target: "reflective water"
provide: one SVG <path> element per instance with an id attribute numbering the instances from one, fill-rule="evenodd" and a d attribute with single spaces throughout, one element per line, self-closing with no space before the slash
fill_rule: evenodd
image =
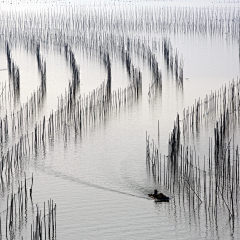
<path id="1" fill-rule="evenodd" d="M 131 10 L 136 11 L 136 21 L 141 21 L 140 11 L 146 11 L 148 18 L 155 11 L 180 8 L 177 12 L 187 13 L 192 10 L 181 6 L 203 9 L 203 5 L 219 12 L 226 10 L 228 13 L 234 10 L 239 14 L 239 2 L 187 1 L 149 1 L 35 1 L 13 1 L 0 3 L 1 30 L 2 28 L 0 55 L 0 87 L 8 89 L 8 77 L 5 41 L 9 40 L 12 57 L 20 70 L 20 99 L 16 102 L 9 97 L 6 89 L 6 97 L 1 99 L 1 118 L 3 119 L 7 111 L 9 117 L 28 101 L 40 85 L 41 80 L 37 65 L 35 48 L 26 49 L 26 42 L 30 45 L 28 38 L 16 38 L 16 36 L 32 36 L 35 28 L 29 24 L 29 31 L 15 27 L 12 20 L 16 17 L 28 21 L 43 22 L 42 30 L 41 54 L 46 61 L 46 97 L 43 104 L 38 110 L 36 116 L 28 127 L 30 149 L 35 121 L 42 122 L 45 115 L 47 122 L 51 113 L 57 110 L 61 96 L 65 98 L 72 74 L 69 62 L 65 60 L 64 46 L 60 49 L 61 44 L 68 43 L 72 48 L 77 62 L 80 66 L 80 88 L 79 95 L 86 96 L 93 90 L 98 88 L 107 78 L 107 72 L 99 57 L 90 46 L 96 44 L 94 36 L 112 35 L 112 39 L 122 37 L 130 39 L 131 44 L 139 39 L 142 45 L 149 46 L 155 55 L 162 73 L 162 88 L 154 94 L 148 90 L 152 82 L 152 73 L 147 61 L 134 50 L 130 51 L 134 66 L 140 69 L 142 76 L 142 93 L 138 100 L 129 103 L 111 111 L 103 120 L 84 126 L 81 132 L 75 132 L 71 125 L 65 134 L 62 133 L 66 130 L 57 131 L 53 137 L 48 139 L 30 154 L 23 158 L 23 171 L 27 173 L 27 178 L 34 174 L 33 197 L 32 202 L 29 201 L 22 227 L 17 232 L 17 238 L 30 239 L 32 222 L 36 213 L 36 203 L 43 209 L 43 203 L 52 198 L 57 205 L 57 239 L 147 239 L 151 237 L 165 239 L 237 239 L 240 234 L 239 217 L 235 218 L 236 224 L 234 230 L 227 216 L 227 209 L 223 209 L 213 224 L 210 211 L 206 216 L 204 206 L 200 205 L 194 209 L 190 206 L 189 201 L 182 193 L 173 193 L 153 181 L 146 168 L 146 132 L 154 142 L 158 143 L 158 120 L 160 132 L 159 146 L 162 155 L 168 155 L 168 139 L 178 112 L 183 119 L 183 110 L 195 104 L 195 100 L 202 99 L 213 91 L 217 91 L 224 85 L 239 75 L 239 39 L 234 32 L 214 33 L 185 31 L 180 27 L 175 31 L 169 27 L 164 31 L 131 31 L 127 28 L 118 33 L 115 20 L 122 14 L 124 21 L 131 20 Z M 119 91 L 129 85 L 129 77 L 126 68 L 121 59 L 120 50 L 111 50 L 111 41 L 108 46 L 112 69 L 112 91 Z M 209 118 L 196 135 L 190 135 L 183 141 L 196 147 L 201 162 L 208 153 L 208 138 L 213 136 L 214 119 Z M 162 47 L 163 36 L 170 40 L 173 49 L 183 61 L 183 83 L 179 84 L 174 75 L 165 62 Z M 102 25 L 96 21 L 96 33 L 93 26 L 89 27 L 89 33 L 74 31 L 67 25 L 69 14 L 73 12 L 93 17 L 102 16 L 107 25 Z M 2 156 L 18 142 L 22 131 L 13 132 L 9 123 L 9 137 L 1 144 Z M 155 188 L 170 196 L 171 200 L 167 203 L 155 203 L 146 196 Z M 3 187 L 0 197 L 0 211 L 5 211 L 7 204 L 7 193 L 11 193 L 11 187 Z M 49 21 L 41 19 L 41 15 L 58 17 L 62 22 L 57 22 L 44 26 Z M 22 174 L 15 178 L 14 192 L 17 193 L 16 182 L 24 179 Z M 4 213 L 1 213 L 3 238 L 5 236 Z M 107 29 L 110 13 L 115 27 Z M 49 44 L 45 42 L 47 34 L 53 35 Z M 237 144 L 239 128 L 236 124 L 235 139 Z M 150 25 L 154 23 L 158 26 L 156 21 L 151 21 Z M 4 25 L 9 21 L 10 27 Z M 9 37 L 10 31 L 14 38 Z M 62 35 L 66 29 L 66 36 Z"/>

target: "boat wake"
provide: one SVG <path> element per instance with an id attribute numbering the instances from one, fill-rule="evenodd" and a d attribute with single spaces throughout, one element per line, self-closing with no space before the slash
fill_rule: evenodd
<path id="1" fill-rule="evenodd" d="M 124 191 L 119 190 L 108 187 L 106 187 L 93 183 L 78 178 L 64 173 L 59 171 L 54 170 L 53 168 L 49 167 L 47 169 L 40 164 L 38 164 L 37 167 L 38 169 L 46 174 L 59 178 L 66 180 L 71 181 L 75 183 L 80 184 L 91 187 L 99 189 L 106 191 L 113 192 L 120 194 L 122 194 L 138 198 L 147 199 L 149 200 L 150 199 L 144 191 L 142 193 L 138 194 L 131 193 Z"/>

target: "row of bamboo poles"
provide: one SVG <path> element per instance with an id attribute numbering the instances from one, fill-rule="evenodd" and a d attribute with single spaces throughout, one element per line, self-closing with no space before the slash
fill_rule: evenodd
<path id="1" fill-rule="evenodd" d="M 27 107 L 31 104 L 25 104 L 17 114 L 12 114 L 9 123 L 7 116 L 5 119 L 5 123 L 4 128 L 1 128 L 2 132 L 1 136 L 8 134 L 8 129 L 18 129 L 22 129 L 19 140 L 16 144 L 3 153 L 0 162 L 1 170 L 0 172 L 2 183 L 6 182 L 9 184 L 14 182 L 14 176 L 23 171 L 25 163 L 25 159 L 29 158 L 33 154 L 35 154 L 38 149 L 45 144 L 47 139 L 55 137 L 53 135 L 62 133 L 66 141 L 70 128 L 79 131 L 88 124 L 108 114 L 115 109 L 137 97 L 135 93 L 140 91 L 141 87 L 141 81 L 139 81 L 139 76 L 132 77 L 133 81 L 139 82 L 139 85 L 134 85 L 117 92 L 111 91 L 111 67 L 109 55 L 106 55 L 105 62 L 107 70 L 107 82 L 103 84 L 86 97 L 81 95 L 77 98 L 75 94 L 78 88 L 79 81 L 74 80 L 69 83 L 69 87 L 65 94 L 65 98 L 61 97 L 57 111 L 51 113 L 48 119 L 44 116 L 42 121 L 39 123 L 35 122 L 32 133 L 28 125 L 33 115 L 37 113 L 37 109 L 41 103 L 34 98 L 29 101 L 34 101 L 31 108 Z M 43 230 L 42 229 L 42 223 L 39 219 L 39 213 L 37 213 L 36 227 L 32 229 L 32 235 L 33 239 L 41 239 Z M 73 52 L 68 50 L 67 54 L 71 55 L 69 62 L 73 67 L 73 79 L 78 79 L 79 75 L 75 76 L 76 70 L 75 68 L 76 64 L 73 59 Z M 38 55 L 40 55 L 38 47 Z M 29 132 L 25 130 L 29 128 Z M 140 89 L 135 89 L 136 87 Z"/>
<path id="2" fill-rule="evenodd" d="M 207 118 L 206 112 L 215 111 L 219 105 L 218 114 L 219 120 L 216 119 L 214 127 L 213 137 L 209 137 L 208 156 L 198 156 L 195 146 L 186 145 L 181 137 L 181 132 L 192 131 L 191 127 L 186 128 L 186 119 L 180 120 L 178 113 L 172 133 L 170 134 L 168 146 L 168 156 L 161 155 L 158 145 L 150 141 L 149 136 L 146 135 L 146 161 L 149 173 L 153 178 L 156 184 L 163 185 L 174 196 L 179 196 L 179 201 L 184 203 L 188 202 L 190 208 L 194 211 L 203 205 L 207 221 L 217 224 L 219 218 L 226 217 L 225 211 L 229 212 L 227 214 L 230 226 L 233 230 L 235 222 L 239 213 L 239 202 L 238 204 L 240 186 L 239 167 L 239 151 L 238 146 L 235 142 L 235 138 L 240 138 L 235 136 L 232 130 L 234 126 L 238 121 L 232 121 L 231 119 L 238 119 L 238 115 L 240 107 L 240 101 L 238 100 L 239 92 L 238 94 L 239 82 L 233 81 L 229 84 L 229 88 L 224 87 L 221 97 L 216 98 L 214 93 L 205 99 L 205 107 L 204 111 L 193 111 L 191 116 L 195 119 L 190 122 L 190 126 L 194 123 L 198 123 L 203 117 Z"/>
<path id="3" fill-rule="evenodd" d="M 36 49 L 36 56 L 37 60 L 38 68 L 41 78 L 41 83 L 39 89 L 38 89 L 40 97 L 38 98 L 38 102 L 40 102 L 42 103 L 46 95 L 46 61 L 44 60 L 43 59 L 40 52 L 40 44 L 37 44 Z"/>
<path id="4" fill-rule="evenodd" d="M 178 81 L 182 84 L 183 82 L 183 66 L 184 66 L 183 62 L 183 58 L 180 59 L 179 60 L 177 48 L 175 51 L 175 55 L 174 53 L 172 45 L 170 39 L 164 38 L 163 39 L 163 49 L 164 59 L 168 68 L 170 68 L 173 73 L 174 70 L 175 78 Z"/>
<path id="5" fill-rule="evenodd" d="M 14 99 L 16 102 L 19 98 L 20 90 L 20 77 L 19 68 L 14 61 L 11 55 L 11 54 L 8 43 L 7 45 L 6 43 L 7 62 L 9 75 L 9 76 L 11 80 L 12 81 L 10 86 L 12 86 L 13 91 L 14 95 Z"/>
<path id="6" fill-rule="evenodd" d="M 26 177 L 26 173 L 24 173 L 24 182 L 21 181 L 21 184 L 18 180 L 17 191 L 17 193 L 14 192 L 14 188 L 16 188 L 14 183 L 10 183 L 12 184 L 8 186 L 11 190 L 11 193 L 7 195 L 7 208 L 1 212 L 0 213 L 0 239 L 15 239 L 17 236 L 19 229 L 21 229 L 24 224 L 26 217 L 27 219 L 27 214 L 28 204 L 29 198 L 32 202 L 33 182 L 33 174 L 32 177 L 27 179 Z M 1 177 L 1 182 L 2 190 L 4 193 L 3 182 Z M 6 220 L 3 223 L 6 227 L 2 227 L 2 222 L 2 218 Z"/>
<path id="7" fill-rule="evenodd" d="M 45 201 L 44 204 L 43 214 L 42 216 L 42 212 L 39 207 L 38 205 L 37 207 L 37 211 L 35 219 L 31 225 L 31 240 L 52 239 L 56 239 L 56 204 L 54 204 L 53 200 L 49 199 L 46 209 L 45 205 Z"/>
<path id="8" fill-rule="evenodd" d="M 238 78 L 235 80 L 230 81 L 228 85 L 222 86 L 219 90 L 214 92 L 212 91 L 210 95 L 206 95 L 206 97 L 202 100 L 200 99 L 196 100 L 193 106 L 187 109 L 183 109 L 183 117 L 182 121 L 183 125 L 183 134 L 184 136 L 192 132 L 197 131 L 201 123 L 206 122 L 211 118 L 216 119 L 214 120 L 221 119 L 223 122 L 224 129 L 228 130 L 227 125 L 233 126 L 238 121 L 239 117 L 239 112 L 240 96 L 239 98 L 240 90 L 240 82 Z"/>
<path id="9" fill-rule="evenodd" d="M 33 11 L 25 14 L 20 10 L 13 15 L 7 11 L 1 11 L 0 18 L 2 22 L 1 28 L 1 32 L 5 32 L 5 36 L 10 35 L 15 38 L 16 30 L 7 30 L 14 21 L 17 27 L 23 29 L 22 33 L 29 32 L 37 39 L 43 40 L 43 36 L 47 42 L 51 41 L 58 42 L 58 36 L 62 36 L 61 41 L 65 42 L 76 33 L 91 32 L 95 33 L 103 31 L 107 32 L 111 31 L 115 35 L 124 32 L 129 33 L 142 32 L 150 34 L 156 32 L 166 33 L 203 34 L 218 34 L 222 35 L 226 34 L 238 38 L 239 32 L 239 19 L 240 11 L 239 6 L 229 7 L 214 6 L 210 7 L 171 7 L 159 5 L 152 7 L 145 8 L 141 6 L 133 5 L 133 6 L 105 9 L 98 6 L 97 8 L 73 8 L 67 5 L 64 9 L 56 7 L 49 12 L 39 11 Z M 46 26 L 55 31 L 51 32 L 49 31 L 46 37 Z M 69 20 L 67 21 L 62 21 L 62 18 Z"/>
<path id="10" fill-rule="evenodd" d="M 235 17 L 239 15 L 239 10 L 227 9 L 229 16 L 220 9 L 212 9 L 213 12 L 217 11 L 219 21 L 214 22 L 210 21 L 214 15 L 209 9 L 192 9 L 192 13 L 188 13 L 188 9 L 181 8 L 171 10 L 167 8 L 149 9 L 145 11 L 138 9 L 143 15 L 134 14 L 132 19 L 126 16 L 131 13 L 124 8 L 120 11 L 111 10 L 109 15 L 109 10 L 99 11 L 85 10 L 66 7 L 60 15 L 58 9 L 54 9 L 47 14 L 43 12 L 28 12 L 24 15 L 21 11 L 14 14 L 4 11 L 0 12 L 0 28 L 4 34 L 0 35 L 0 39 L 2 43 L 8 42 L 7 49 L 7 56 L 10 56 L 10 66 L 12 62 L 9 47 L 21 43 L 36 54 L 41 80 L 41 84 L 36 93 L 34 92 L 29 100 L 17 110 L 12 110 L 10 115 L 6 114 L 1 120 L 0 126 L 1 142 L 6 142 L 11 130 L 13 134 L 18 132 L 18 138 L 15 144 L 6 150 L 1 157 L 1 176 L 2 182 L 13 182 L 13 172 L 23 171 L 26 158 L 40 149 L 41 145 L 45 145 L 48 139 L 54 138 L 55 134 L 61 134 L 66 142 L 69 137 L 71 131 L 79 132 L 86 131 L 89 126 L 97 124 L 104 120 L 108 116 L 122 107 L 125 107 L 138 99 L 142 91 L 142 73 L 133 63 L 133 53 L 146 60 L 152 72 L 153 82 L 149 89 L 157 88 L 162 85 L 162 77 L 156 56 L 153 51 L 154 47 L 159 47 L 161 42 L 152 42 L 153 48 L 149 48 L 149 40 L 144 39 L 130 38 L 128 33 L 136 31 L 151 32 L 157 30 L 166 31 L 195 32 L 207 33 L 208 32 L 222 34 L 223 30 L 234 36 L 237 30 Z M 48 49 L 55 47 L 64 53 L 72 71 L 72 77 L 64 96 L 59 97 L 58 109 L 47 116 L 42 116 L 42 121 L 36 122 L 39 107 L 46 93 L 46 61 L 44 61 L 40 52 L 40 47 Z M 106 68 L 107 78 L 100 86 L 87 95 L 79 95 L 80 69 L 71 46 L 97 54 Z M 123 56 L 123 60 L 126 64 L 127 71 L 130 77 L 130 84 L 126 88 L 112 91 L 112 63 L 111 58 L 116 53 Z M 40 211 L 37 211 L 36 225 L 32 229 L 32 239 L 42 238 L 43 230 Z M 11 93 L 7 92 L 6 84 L 2 87 L 1 102 L 11 100 Z M 174 133 L 180 130 L 174 130 L 171 141 L 171 149 L 179 148 L 178 139 Z M 174 189 L 170 177 L 164 177 L 165 181 L 169 188 Z M 124 37 L 118 35 L 122 30 L 127 33 Z M 186 18 L 191 20 L 188 24 L 184 23 Z M 57 229 L 54 223 L 51 228 Z M 193 196 L 198 196 L 198 190 Z M 196 19 L 192 22 L 192 16 Z M 11 66 L 9 73 L 13 71 Z M 15 81 L 18 87 L 19 81 Z M 49 209 L 53 209 L 52 203 Z M 187 174 L 191 175 L 187 169 Z M 176 156 L 171 154 L 177 160 Z M 173 24 L 169 25 L 172 20 Z"/>

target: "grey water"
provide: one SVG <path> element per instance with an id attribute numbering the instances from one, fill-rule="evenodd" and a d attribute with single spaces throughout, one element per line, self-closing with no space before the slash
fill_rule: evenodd
<path id="1" fill-rule="evenodd" d="M 197 9 L 209 9 L 208 13 L 236 12 L 236 21 L 239 21 L 239 3 L 235 1 L 117 1 L 79 1 L 75 0 L 61 1 L 23 1 L 15 0 L 0 2 L 0 90 L 9 87 L 9 77 L 7 69 L 6 40 L 10 43 L 12 57 L 20 69 L 20 97 L 16 103 L 10 97 L 1 95 L 0 115 L 2 119 L 8 113 L 10 119 L 13 112 L 18 110 L 29 100 L 40 84 L 40 80 L 35 53 L 31 48 L 29 40 L 37 31 L 41 48 L 41 54 L 46 61 L 46 99 L 29 129 L 30 137 L 35 122 L 40 122 L 45 115 L 47 120 L 51 112 L 57 110 L 61 97 L 65 97 L 72 74 L 70 67 L 65 58 L 61 44 L 67 43 L 71 46 L 80 69 L 80 86 L 79 95 L 86 96 L 101 85 L 107 78 L 107 72 L 98 56 L 94 55 L 95 49 L 90 46 L 95 35 L 103 36 L 110 34 L 109 39 L 129 38 L 131 42 L 140 40 L 141 44 L 149 46 L 155 55 L 162 73 L 162 89 L 155 94 L 149 90 L 153 76 L 146 60 L 132 49 L 132 63 L 142 72 L 142 93 L 139 100 L 110 113 L 103 121 L 85 127 L 79 134 L 69 127 L 66 140 L 61 133 L 55 135 L 55 139 L 50 139 L 33 154 L 23 158 L 24 170 L 29 178 L 33 174 L 34 178 L 32 203 L 29 200 L 25 221 L 18 230 L 15 239 L 31 239 L 31 228 L 37 204 L 43 210 L 43 203 L 52 198 L 57 205 L 56 239 L 147 239 L 151 238 L 170 239 L 238 239 L 240 235 L 239 224 L 233 229 L 227 217 L 227 210 L 223 211 L 214 224 L 207 220 L 201 205 L 194 210 L 180 200 L 181 194 L 171 192 L 163 186 L 153 181 L 146 168 L 146 133 L 157 144 L 162 155 L 168 155 L 168 139 L 178 112 L 183 119 L 183 111 L 194 104 L 197 99 L 203 99 L 212 92 L 217 91 L 239 76 L 239 35 L 232 29 L 227 32 L 227 26 L 215 32 L 205 31 L 193 31 L 182 28 L 175 29 L 165 23 L 166 29 L 157 29 L 149 30 L 151 26 L 161 24 L 150 14 L 158 12 L 164 14 L 176 11 L 188 13 Z M 120 55 L 110 48 L 117 42 L 107 43 L 110 55 L 112 71 L 112 92 L 125 88 L 130 83 L 126 68 L 122 61 Z M 184 140 L 188 145 L 195 146 L 201 161 L 208 152 L 209 137 L 213 137 L 215 119 L 209 118 L 196 135 L 190 135 Z M 174 53 L 178 52 L 179 59 L 183 61 L 183 80 L 181 84 L 165 63 L 161 41 L 165 37 L 170 40 Z M 87 32 L 72 28 L 75 20 L 70 16 L 79 17 L 76 21 L 86 19 L 86 25 L 89 17 L 99 19 L 102 15 L 103 23 L 95 22 L 96 27 L 83 25 Z M 11 187 L 3 186 L 0 196 L 1 221 L 4 227 L 4 216 L 7 203 L 7 193 L 11 193 Z M 133 19 L 137 22 L 151 21 L 148 29 L 124 29 L 119 18 L 127 23 Z M 15 134 L 10 131 L 9 136 L 1 145 L 1 156 L 19 140 L 20 133 Z M 172 198 L 169 202 L 157 203 L 147 197 L 155 188 Z M 29 21 L 28 28 L 23 29 L 12 23 Z M 235 126 L 236 145 L 239 141 L 239 125 Z M 39 33 L 35 25 L 31 25 L 31 21 L 43 24 Z M 50 42 L 45 42 L 47 33 L 53 36 Z M 5 228 L 2 226 L 2 236 L 5 240 Z M 22 180 L 21 173 L 15 181 Z M 80 42 L 80 36 L 87 38 Z M 158 123 L 160 135 L 158 144 Z M 239 215 L 235 222 L 239 223 Z"/>

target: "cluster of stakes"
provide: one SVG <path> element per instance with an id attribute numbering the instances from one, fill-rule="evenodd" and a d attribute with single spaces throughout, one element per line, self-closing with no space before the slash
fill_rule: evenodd
<path id="1" fill-rule="evenodd" d="M 173 73 L 174 70 L 176 80 L 180 80 L 179 81 L 182 85 L 183 81 L 183 59 L 182 57 L 179 61 L 178 53 L 177 49 L 175 52 L 175 56 L 172 55 L 174 55 L 172 45 L 169 39 L 163 38 L 163 47 L 164 59 L 168 68 L 170 67 L 170 68 Z"/>
<path id="2" fill-rule="evenodd" d="M 51 14 L 44 10 L 24 14 L 20 11 L 10 17 L 8 11 L 2 11 L 1 16 L 3 20 L 3 26 L 11 26 L 11 22 L 7 22 L 9 18 L 13 21 L 18 23 L 18 28 L 23 30 L 21 38 L 27 38 L 30 36 L 24 36 L 27 29 L 31 36 L 41 41 L 45 38 L 47 44 L 51 45 L 59 41 L 63 43 L 78 37 L 74 34 L 77 32 L 80 33 L 82 32 L 93 35 L 97 32 L 101 32 L 104 30 L 107 32 L 112 32 L 113 35 L 119 35 L 124 32 L 129 33 L 140 33 L 138 32 L 152 33 L 157 32 L 167 34 L 175 33 L 194 34 L 222 34 L 220 35 L 228 34 L 238 38 L 238 33 L 239 25 L 238 21 L 239 17 L 239 7 L 224 7 L 220 6 L 204 7 L 190 7 L 150 6 L 146 8 L 137 5 L 129 6 L 124 6 L 117 8 L 106 9 L 102 6 L 98 6 L 97 12 L 95 7 L 86 9 L 80 7 L 72 8 L 70 5 L 60 9 L 56 5 L 55 9 L 51 9 Z M 8 31 L 4 34 L 9 38 L 13 39 L 18 32 L 16 31 Z M 46 37 L 46 30 L 45 26 L 52 30 Z M 31 41 L 26 41 L 24 45 L 32 45 Z M 67 22 L 62 20 L 67 18 Z"/>
<path id="3" fill-rule="evenodd" d="M 183 204 L 188 203 L 189 208 L 196 209 L 197 207 L 199 215 L 200 206 L 204 205 L 204 209 L 207 223 L 217 228 L 218 218 L 228 217 L 232 231 L 234 231 L 239 211 L 238 201 L 239 197 L 239 173 L 240 167 L 238 146 L 234 142 L 234 128 L 239 120 L 240 114 L 240 83 L 238 79 L 235 83 L 234 79 L 229 85 L 228 89 L 224 85 L 218 92 L 212 93 L 202 101 L 199 99 L 191 109 L 183 112 L 183 118 L 181 121 L 178 114 L 172 132 L 170 135 L 168 146 L 168 156 L 162 156 L 159 152 L 159 147 L 150 142 L 149 135 L 146 139 L 146 162 L 150 173 L 156 182 L 156 184 L 164 185 L 169 191 L 172 194 L 179 197 L 179 201 Z M 209 137 L 208 156 L 197 156 L 197 151 L 195 146 L 186 145 L 184 140 L 187 134 L 199 131 L 201 125 L 213 119 L 216 120 L 213 131 L 213 139 Z M 181 139 L 181 132 L 183 135 Z"/>
<path id="4" fill-rule="evenodd" d="M 9 76 L 12 82 L 12 84 L 11 84 L 13 92 L 14 98 L 17 101 L 19 99 L 20 89 L 20 78 L 19 69 L 17 65 L 14 62 L 11 55 L 11 54 L 8 43 L 6 46 L 7 60 Z"/>
<path id="5" fill-rule="evenodd" d="M 37 206 L 37 210 L 35 224 L 33 220 L 33 222 L 31 226 L 31 240 L 51 239 L 56 239 L 56 204 L 53 203 L 53 200 L 50 199 L 48 202 L 48 208 L 46 210 L 45 203 L 44 201 L 44 205 L 43 216 L 41 210 L 40 211 L 39 206 Z"/>
<path id="6" fill-rule="evenodd" d="M 36 49 L 36 57 L 37 59 L 38 69 L 40 73 L 41 79 L 41 84 L 38 91 L 39 91 L 39 95 L 41 97 L 37 100 L 40 102 L 42 102 L 42 99 L 43 101 L 46 94 L 46 61 L 42 59 L 40 51 L 40 44 L 37 44 Z"/>
<path id="7" fill-rule="evenodd" d="M 0 104 L 1 108 L 0 125 L 1 156 L 0 163 L 1 195 L 7 196 L 7 206 L 0 216 L 0 239 L 6 236 L 12 238 L 21 233 L 19 226 L 23 227 L 22 220 L 27 218 L 25 209 L 28 205 L 29 199 L 33 200 L 32 193 L 33 177 L 28 179 L 24 176 L 25 168 L 32 156 L 45 147 L 49 141 L 54 139 L 55 135 L 61 136 L 67 144 L 71 132 L 80 134 L 87 131 L 91 127 L 106 121 L 107 117 L 138 102 L 142 94 L 142 84 L 143 72 L 137 64 L 139 60 L 147 65 L 152 78 L 149 88 L 149 97 L 155 96 L 162 88 L 162 73 L 158 60 L 160 51 L 166 64 L 174 71 L 177 80 L 183 82 L 183 60 L 179 58 L 177 49 L 174 53 L 170 39 L 166 38 L 160 39 L 143 37 L 149 34 L 160 33 L 165 36 L 171 33 L 188 34 L 217 34 L 231 36 L 235 38 L 239 38 L 239 21 L 240 13 L 239 9 L 213 7 L 209 8 L 161 7 L 157 6 L 145 8 L 137 6 L 114 8 L 90 8 L 72 7 L 70 5 L 63 8 L 59 7 L 53 8 L 49 11 L 42 9 L 35 11 L 0 11 L 0 46 L 6 51 L 9 81 L 1 85 Z M 217 220 L 217 215 L 222 208 L 218 206 L 220 200 L 227 209 L 230 219 L 234 220 L 237 210 L 237 195 L 239 184 L 239 167 L 238 148 L 233 144 L 233 151 L 230 151 L 230 146 L 234 141 L 226 141 L 230 126 L 234 124 L 239 105 L 238 92 L 239 82 L 231 84 L 227 94 L 226 86 L 218 94 L 213 93 L 202 101 L 197 101 L 191 110 L 184 110 L 183 118 L 180 122 L 178 115 L 169 142 L 169 153 L 162 163 L 160 154 L 156 146 L 153 151 L 150 147 L 149 137 L 147 140 L 147 163 L 156 181 L 165 186 L 173 193 L 179 192 L 182 200 L 189 202 L 189 207 L 204 204 L 208 216 Z M 47 93 L 47 63 L 44 59 L 44 52 L 52 50 L 59 52 L 66 60 L 66 64 L 70 66 L 72 77 L 63 95 L 59 96 L 57 109 L 50 112 L 48 116 L 44 115 L 42 111 Z M 37 90 L 32 93 L 26 103 L 22 103 L 17 106 L 12 106 L 12 100 L 19 100 L 21 90 L 20 85 L 20 70 L 11 55 L 11 49 L 20 47 L 36 58 L 41 81 Z M 204 167 L 200 168 L 199 159 L 194 158 L 196 152 L 189 147 L 181 145 L 180 126 L 182 122 L 182 138 L 186 137 L 190 132 L 198 129 L 203 121 L 211 115 L 218 116 L 220 120 L 216 123 L 214 135 L 214 148 L 210 140 L 209 155 L 205 162 Z M 98 59 L 105 69 L 106 77 L 99 86 L 87 95 L 80 93 L 80 67 L 75 53 L 79 51 L 83 55 Z M 51 199 L 48 203 L 48 211 L 42 210 L 38 207 L 34 212 L 36 220 L 31 224 L 31 239 L 56 239 L 56 206 Z M 126 88 L 114 90 L 112 83 L 112 67 L 115 61 L 121 61 L 129 78 L 129 82 Z M 16 187 L 16 180 L 24 179 L 24 184 L 20 183 Z M 13 190 L 17 188 L 19 192 Z"/>

